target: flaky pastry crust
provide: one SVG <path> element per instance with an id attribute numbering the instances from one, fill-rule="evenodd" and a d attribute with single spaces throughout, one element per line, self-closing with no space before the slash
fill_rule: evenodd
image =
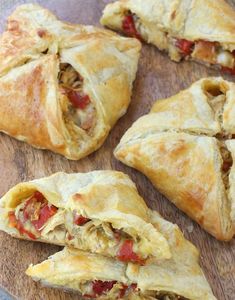
<path id="1" fill-rule="evenodd" d="M 157 212 L 149 211 L 152 222 L 166 239 L 173 254 L 172 258 L 160 260 L 156 263 L 150 262 L 144 266 L 139 266 L 129 263 L 128 265 L 118 262 L 113 259 L 68 248 L 66 248 L 52 256 L 47 260 L 35 266 L 32 265 L 27 269 L 26 274 L 32 277 L 34 280 L 42 282 L 44 285 L 83 292 L 83 288 L 82 284 L 96 280 L 100 280 L 106 282 L 117 282 L 116 285 L 122 283 L 119 288 L 123 288 L 123 284 L 130 287 L 132 283 L 138 285 L 132 292 L 127 290 L 122 299 L 130 300 L 137 299 L 141 300 L 158 299 L 166 299 L 159 295 L 171 295 L 172 299 L 207 300 L 213 300 L 217 299 L 213 295 L 204 275 L 198 263 L 198 251 L 192 244 L 185 239 L 177 226 L 164 220 Z M 114 293 L 115 287 L 105 296 L 96 297 L 99 299 L 111 300 L 120 299 L 120 296 L 116 298 Z M 172 295 L 179 295 L 175 299 Z"/>
<path id="2" fill-rule="evenodd" d="M 116 122 L 126 111 L 130 101 L 132 86 L 136 74 L 140 47 L 138 40 L 122 38 L 112 32 L 91 26 L 75 25 L 59 21 L 52 13 L 38 5 L 27 4 L 18 7 L 8 19 L 7 28 L 0 39 L 0 131 L 9 134 L 19 140 L 24 141 L 38 148 L 50 150 L 63 155 L 70 159 L 77 160 L 98 149 L 103 143 L 109 132 Z M 68 89 L 64 88 L 59 80 L 62 66 L 70 66 L 70 75 L 76 74 L 80 81 L 81 89 L 78 100 L 83 96 L 82 108 L 73 111 L 73 117 L 77 119 L 77 124 L 72 117 L 72 109 L 68 109 L 69 102 L 67 97 Z"/>
<path id="3" fill-rule="evenodd" d="M 114 171 L 95 171 L 88 173 L 80 173 L 68 174 L 60 172 L 49 177 L 38 179 L 28 182 L 20 183 L 7 192 L 0 200 L 0 229 L 15 237 L 24 239 L 61 245 L 69 245 L 84 250 L 102 254 L 104 255 L 116 257 L 115 247 L 119 245 L 118 240 L 125 242 L 126 239 L 132 238 L 137 243 L 136 246 L 145 259 L 150 258 L 154 259 L 168 258 L 172 256 L 167 242 L 163 235 L 151 223 L 151 216 L 149 216 L 149 211 L 144 201 L 138 193 L 135 185 L 128 176 L 120 172 Z M 20 206 L 36 192 L 44 196 L 49 206 L 55 207 L 56 212 L 48 218 L 39 234 L 32 225 L 37 218 L 35 216 L 37 212 L 37 203 L 32 205 L 32 200 L 28 200 L 24 206 Z M 74 215 L 75 211 L 77 216 L 81 215 L 89 221 L 85 227 L 85 223 L 78 226 L 71 219 Z M 15 222 L 22 223 L 23 230 L 16 226 L 12 225 L 11 219 L 9 214 L 14 213 L 16 218 Z M 31 238 L 31 234 L 25 234 L 24 229 L 34 233 L 35 237 Z M 31 224 L 27 222 L 30 216 L 26 216 L 27 213 L 33 216 Z M 119 234 L 116 245 L 115 243 L 115 235 Z M 38 213 L 38 215 L 44 217 L 47 213 Z M 22 210 L 23 216 L 19 217 Z"/>
<path id="4" fill-rule="evenodd" d="M 234 75 L 234 71 L 235 67 L 233 51 L 235 48 L 235 11 L 223 0 L 150 0 L 122 0 L 108 4 L 104 10 L 101 20 L 101 24 L 110 28 L 124 33 L 131 36 L 135 36 L 143 41 L 154 45 L 160 49 L 168 52 L 172 60 L 179 61 L 184 58 L 194 60 L 209 65 L 220 67 L 225 71 L 230 72 Z"/>
<path id="5" fill-rule="evenodd" d="M 122 138 L 114 153 L 117 159 L 130 166 L 142 172 L 151 180 L 155 187 L 179 208 L 200 224 L 208 232 L 220 240 L 231 240 L 234 234 L 234 209 L 235 205 L 234 188 L 234 167 L 233 163 L 235 144 L 234 138 L 235 128 L 235 84 L 220 78 L 205 78 L 196 82 L 189 88 L 167 99 L 157 101 L 153 106 L 150 113 L 137 120 Z"/>

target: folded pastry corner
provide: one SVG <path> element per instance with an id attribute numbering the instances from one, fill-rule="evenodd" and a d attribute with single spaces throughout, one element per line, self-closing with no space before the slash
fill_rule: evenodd
<path id="1" fill-rule="evenodd" d="M 184 238 L 183 234 L 177 225 L 171 223 L 162 218 L 156 211 L 149 210 L 151 221 L 165 237 L 168 242 L 173 256 L 169 259 L 160 260 L 153 263 L 149 260 L 145 266 L 139 266 L 129 263 L 126 273 L 128 277 L 132 282 L 136 282 L 139 289 L 143 294 L 143 300 L 161 299 L 166 300 L 170 299 L 177 300 L 199 300 L 203 299 L 212 300 L 217 300 L 214 296 L 199 263 L 199 253 L 197 249 L 194 245 Z"/>
<path id="2" fill-rule="evenodd" d="M 167 52 L 172 60 L 177 61 L 184 59 L 191 59 L 209 65 L 215 66 L 226 72 L 235 75 L 235 38 L 234 34 L 235 28 L 235 11 L 223 0 L 188 0 L 173 1 L 147 0 L 143 1 L 139 0 L 121 0 L 107 5 L 103 13 L 101 20 L 102 24 L 114 30 L 120 31 L 129 36 L 135 37 L 140 40 L 150 43 Z M 223 16 L 220 15 L 222 10 Z"/>
<path id="3" fill-rule="evenodd" d="M 164 237 L 151 222 L 148 209 L 144 201 L 139 195 L 135 186 L 128 176 L 120 172 L 112 171 L 95 171 L 88 173 L 79 173 L 75 174 L 57 173 L 49 177 L 18 184 L 3 196 L 0 201 L 0 229 L 15 237 L 19 238 L 68 246 L 116 258 L 121 261 L 143 264 L 149 259 L 171 258 L 171 253 L 168 243 Z"/>
<path id="4" fill-rule="evenodd" d="M 106 257 L 99 255 L 81 251 L 76 249 L 68 248 L 63 248 L 65 249 L 53 255 L 47 260 L 35 266 L 31 265 L 26 271 L 27 275 L 32 277 L 35 281 L 39 281 L 44 285 L 54 287 L 62 288 L 67 291 L 76 291 L 81 293 L 85 298 L 98 298 L 104 296 L 106 293 L 107 299 L 116 299 L 118 295 L 124 293 L 128 287 L 128 280 L 125 274 L 126 265 L 122 262 Z"/>
<path id="5" fill-rule="evenodd" d="M 114 153 L 117 159 L 143 173 L 151 180 L 155 187 L 179 208 L 200 224 L 208 232 L 220 240 L 231 240 L 234 234 L 234 209 L 235 205 L 234 188 L 234 170 L 233 159 L 234 155 L 235 113 L 235 84 L 219 78 L 205 78 L 195 82 L 192 86 L 176 95 L 164 100 L 159 100 L 154 104 L 150 113 L 137 120 L 122 138 Z"/>
<path id="6" fill-rule="evenodd" d="M 142 266 L 131 263 L 126 264 L 115 259 L 101 256 L 101 255 L 84 252 L 70 248 L 66 248 L 60 252 L 52 256 L 47 260 L 37 265 L 31 266 L 27 269 L 26 274 L 37 281 L 41 281 L 44 285 L 76 291 L 80 293 L 87 298 L 93 298 L 105 300 L 123 299 L 130 300 L 152 300 L 156 299 L 163 300 L 215 300 L 209 285 L 198 263 L 198 251 L 193 245 L 184 238 L 182 233 L 177 226 L 166 221 L 159 215 L 155 212 L 149 210 L 149 214 L 153 223 L 159 230 L 167 240 L 173 253 L 172 257 L 163 259 L 156 262 L 148 261 L 146 265 Z"/>
<path id="7" fill-rule="evenodd" d="M 0 131 L 42 149 L 47 149 L 63 155 L 70 159 L 77 160 L 91 153 L 99 148 L 118 119 L 126 112 L 131 98 L 132 86 L 136 74 L 141 44 L 135 39 L 123 38 L 109 31 L 89 26 L 70 24 L 59 21 L 53 14 L 38 5 L 32 4 L 27 4 L 18 7 L 8 19 L 7 28 L 0 38 Z"/>

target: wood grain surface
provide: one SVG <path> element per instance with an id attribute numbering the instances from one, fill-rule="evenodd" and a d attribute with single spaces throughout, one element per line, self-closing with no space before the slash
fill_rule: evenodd
<path id="1" fill-rule="evenodd" d="M 139 191 L 150 207 L 157 210 L 168 220 L 179 225 L 186 237 L 198 247 L 201 253 L 201 265 L 216 296 L 220 300 L 235 300 L 235 241 L 224 243 L 217 241 L 206 233 L 195 223 L 166 200 L 161 194 L 156 191 L 148 180 L 141 174 L 119 163 L 113 156 L 112 152 L 123 134 L 137 118 L 148 112 L 155 100 L 167 97 L 190 85 L 194 81 L 206 76 L 222 75 L 215 71 L 208 69 L 195 63 L 185 62 L 178 64 L 170 61 L 166 55 L 161 53 L 152 46 L 144 45 L 140 61 L 137 77 L 134 86 L 132 101 L 127 113 L 116 125 L 100 150 L 80 161 L 76 162 L 69 161 L 61 156 L 47 151 L 37 150 L 26 144 L 15 140 L 3 134 L 0 134 L 0 195 L 2 195 L 16 183 L 48 175 L 58 171 L 75 172 L 83 172 L 101 169 L 114 169 L 122 171 L 130 175 L 137 185 Z M 18 241 L 1 232 L 0 237 L 0 285 L 17 299 L 30 300 L 68 300 L 81 299 L 77 295 L 42 287 L 23 274 L 30 263 L 37 264 L 61 248 L 34 242 Z M 98 25 L 102 10 L 109 0 L 40 0 L 36 2 L 49 8 L 62 19 L 72 22 Z M 0 30 L 3 31 L 6 18 L 13 10 L 15 6 L 30 1 L 16 0 L 0 0 Z M 235 78 L 225 76 L 229 79 L 235 80 Z M 0 299 L 5 299 L 0 293 Z"/>

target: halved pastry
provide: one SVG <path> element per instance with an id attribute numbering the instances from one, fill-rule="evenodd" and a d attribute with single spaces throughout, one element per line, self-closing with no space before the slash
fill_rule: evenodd
<path id="1" fill-rule="evenodd" d="M 14 13 L 9 17 L 7 29 L 0 38 L 0 130 L 20 140 L 25 141 L 38 148 L 48 149 L 61 154 L 70 159 L 79 159 L 98 149 L 103 143 L 109 132 L 116 122 L 127 110 L 130 100 L 133 82 L 136 74 L 140 49 L 140 43 L 134 39 L 122 38 L 111 32 L 90 26 L 76 25 L 61 22 L 47 10 L 37 5 L 28 4 L 18 7 Z"/>
<path id="2" fill-rule="evenodd" d="M 235 208 L 235 188 L 233 159 L 235 154 L 235 142 L 234 138 L 235 130 L 235 84 L 219 78 L 205 78 L 194 83 L 191 87 L 168 99 L 156 101 L 149 114 L 142 117 L 134 123 L 132 127 L 125 133 L 115 151 L 116 158 L 128 165 L 144 173 L 161 192 L 179 208 L 200 224 L 206 230 L 218 239 L 223 240 L 231 240 L 234 234 Z"/>
<path id="3" fill-rule="evenodd" d="M 92 254 L 69 248 L 55 254 L 42 263 L 28 268 L 26 274 L 48 286 L 63 288 L 64 289 L 78 291 L 87 298 L 96 298 L 106 300 L 122 299 L 137 300 L 152 300 L 156 299 L 163 300 L 215 300 L 215 299 L 201 269 L 198 264 L 198 252 L 196 248 L 184 238 L 178 227 L 164 220 L 156 213 L 152 211 L 151 216 L 152 221 L 167 240 L 173 254 L 172 258 L 160 260 L 154 264 L 150 261 L 144 266 L 140 266 L 130 263 L 127 265 L 114 259 L 101 256 L 96 254 Z"/>
<path id="4" fill-rule="evenodd" d="M 103 13 L 101 20 L 102 24 L 116 30 L 124 32 L 126 35 L 131 36 L 152 44 L 160 49 L 168 52 L 171 59 L 178 62 L 182 59 L 192 59 L 205 64 L 215 66 L 234 75 L 235 71 L 235 11 L 223 0 L 182 0 L 176 1 L 168 0 L 164 1 L 156 0 L 121 0 L 111 4 L 108 4 Z"/>
<path id="5" fill-rule="evenodd" d="M 112 171 L 97 171 L 89 173 L 68 174 L 62 173 L 57 173 L 49 177 L 18 184 L 3 196 L 0 201 L 0 229 L 15 237 L 54 244 L 72 246 L 76 248 L 117 258 L 122 261 L 130 261 L 142 264 L 149 258 L 161 259 L 170 257 L 171 255 L 168 244 L 165 238 L 150 222 L 149 210 L 144 201 L 139 195 L 133 182 L 123 173 Z"/>

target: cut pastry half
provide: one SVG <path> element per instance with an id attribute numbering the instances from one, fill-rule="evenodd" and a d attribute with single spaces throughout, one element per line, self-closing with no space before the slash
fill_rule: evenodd
<path id="1" fill-rule="evenodd" d="M 188 1 L 184 0 L 175 1 L 169 0 L 165 1 L 155 0 L 121 0 L 107 5 L 103 13 L 101 20 L 102 24 L 114 30 L 120 31 L 130 36 L 154 45 L 158 48 L 167 52 L 172 60 L 177 61 L 184 59 L 191 59 L 210 66 L 214 66 L 226 72 L 235 75 L 235 14 L 234 9 L 227 4 L 225 0 L 192 0 Z"/>
<path id="2" fill-rule="evenodd" d="M 235 207 L 234 180 L 234 166 L 233 161 L 235 153 L 235 84 L 219 78 L 206 78 L 195 82 L 192 86 L 176 95 L 164 100 L 159 100 L 154 104 L 150 113 L 137 120 L 122 138 L 114 153 L 117 159 L 143 173 L 151 180 L 155 187 L 179 208 L 200 224 L 203 228 L 219 240 L 231 240 L 234 234 Z"/>
<path id="3" fill-rule="evenodd" d="M 49 177 L 18 184 L 2 197 L 0 201 L 0 229 L 15 237 L 29 240 L 69 246 L 87 251 L 117 258 L 118 260 L 127 262 L 131 261 L 138 264 L 145 264 L 146 260 L 167 258 L 171 257 L 169 246 L 165 238 L 151 223 L 148 209 L 144 201 L 139 195 L 135 186 L 128 176 L 122 173 L 113 171 L 97 171 L 89 173 L 68 174 L 62 173 L 57 173 Z"/>
<path id="4" fill-rule="evenodd" d="M 18 7 L 9 18 L 7 28 L 0 39 L 0 131 L 26 142 L 38 148 L 47 149 L 63 155 L 70 159 L 77 160 L 91 153 L 99 148 L 118 119 L 126 112 L 131 98 L 132 86 L 136 74 L 140 49 L 140 43 L 134 39 L 122 38 L 111 32 L 90 26 L 76 25 L 61 22 L 49 11 L 37 5 L 27 4 Z"/>
<path id="5" fill-rule="evenodd" d="M 215 300 L 211 290 L 198 263 L 198 253 L 195 247 L 185 239 L 177 226 L 170 223 L 161 218 L 157 213 L 152 212 L 152 221 L 168 241 L 173 254 L 172 259 L 164 259 L 155 264 L 149 261 L 145 266 L 140 266 L 130 263 L 127 265 L 114 259 L 69 248 L 66 248 L 60 252 L 56 253 L 47 260 L 37 265 L 29 267 L 25 273 L 46 286 L 56 287 L 79 292 L 87 298 L 94 298 L 106 300 L 122 299 L 137 300 L 207 300 Z"/>

